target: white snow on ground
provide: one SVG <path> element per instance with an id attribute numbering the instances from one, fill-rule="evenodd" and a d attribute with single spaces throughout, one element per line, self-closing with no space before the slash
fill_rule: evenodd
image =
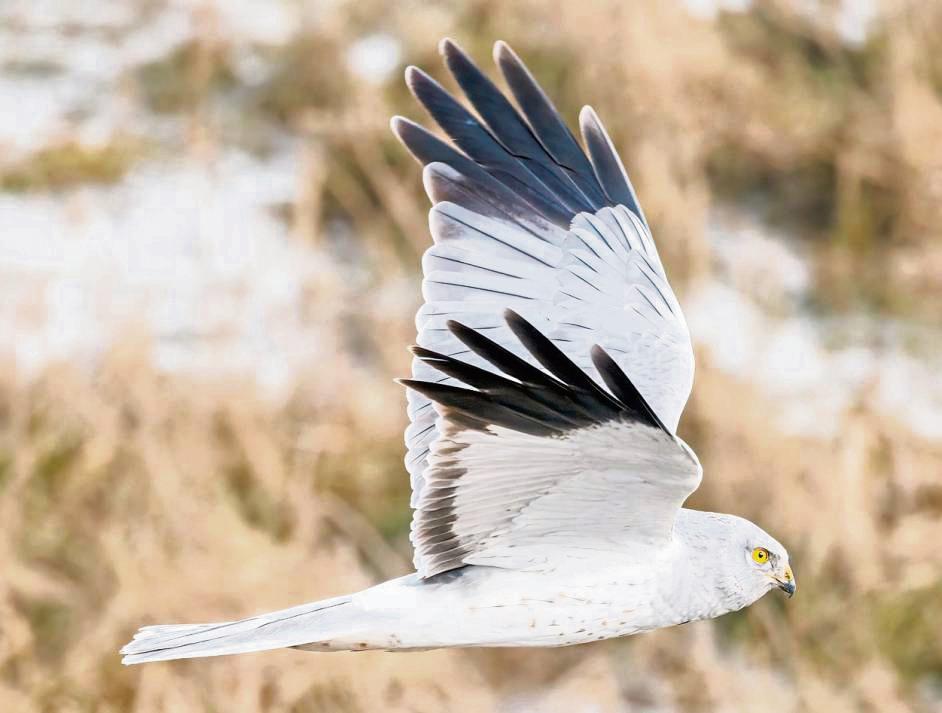
<path id="1" fill-rule="evenodd" d="M 297 199 L 300 146 L 285 136 L 264 161 L 233 147 L 219 147 L 208 157 L 179 149 L 190 144 L 185 120 L 153 115 L 126 85 L 126 75 L 145 63 L 160 59 L 212 26 L 235 47 L 250 50 L 253 43 L 286 43 L 299 28 L 297 3 L 277 0 L 173 0 L 160 4 L 122 0 L 7 0 L 0 4 L 0 104 L 17 110 L 0 112 L 0 147 L 9 161 L 63 140 L 94 144 L 128 133 L 164 143 L 114 186 L 88 186 L 48 193 L 0 193 L 0 355 L 13 357 L 19 370 L 33 375 L 51 361 L 66 359 L 89 364 L 132 329 L 152 338 L 156 364 L 168 369 L 250 375 L 274 391 L 287 387 L 325 344 L 318 315 L 310 316 L 310 290 L 320 274 L 333 281 L 329 259 L 294 240 L 273 209 Z"/>
<path id="2" fill-rule="evenodd" d="M 142 165 L 115 187 L 83 189 L 64 196 L 18 196 L 0 194 L 0 224 L 11 227 L 0 234 L 0 350 L 11 351 L 20 367 L 33 373 L 51 360 L 68 358 L 91 361 L 131 327 L 142 324 L 153 334 L 156 362 L 166 368 L 255 374 L 263 386 L 282 387 L 317 355 L 316 325 L 303 318 L 304 289 L 323 271 L 332 269 L 328 261 L 291 239 L 269 207 L 292 200 L 297 183 L 296 150 L 288 148 L 273 160 L 263 162 L 232 150 L 209 164 L 190 159 Z"/>
<path id="3" fill-rule="evenodd" d="M 0 105 L 17 109 L 0 111 L 0 149 L 22 153 L 36 150 L 67 131 L 81 134 L 88 126 L 98 130 L 130 127 L 152 120 L 127 96 L 122 77 L 138 66 L 166 57 L 173 49 L 196 37 L 198 31 L 226 38 L 226 42 L 247 51 L 235 53 L 238 57 L 251 56 L 253 46 L 286 44 L 303 25 L 298 3 L 287 0 L 173 0 L 155 6 L 130 0 L 3 0 L 0 4 Z"/>
<path id="4" fill-rule="evenodd" d="M 111 2 L 104 0 L 76 3 L 69 0 L 4 0 L 0 5 L 0 104 L 8 109 L 0 113 L 0 146 L 7 157 L 33 151 L 66 134 L 92 135 L 97 138 L 111 134 L 118 128 L 148 120 L 126 97 L 121 84 L 123 74 L 136 66 L 161 58 L 193 35 L 192 14 L 180 7 L 168 5 L 142 23 L 137 23 L 133 2 Z M 120 32 L 120 42 L 112 34 Z"/>

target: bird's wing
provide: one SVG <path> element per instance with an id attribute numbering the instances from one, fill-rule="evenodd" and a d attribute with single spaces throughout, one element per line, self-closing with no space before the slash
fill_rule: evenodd
<path id="1" fill-rule="evenodd" d="M 625 551 L 632 547 L 656 547 L 669 542 L 677 510 L 700 482 L 701 468 L 693 452 L 667 428 L 609 354 L 599 346 L 590 349 L 592 363 L 608 390 L 603 389 L 545 336 L 515 312 L 506 311 L 506 324 L 531 359 L 524 359 L 472 329 L 453 321 L 447 326 L 457 340 L 491 367 L 491 371 L 421 347 L 413 348 L 417 360 L 461 383 L 461 387 L 436 381 L 405 380 L 404 384 L 435 403 L 437 439 L 432 444 L 412 532 L 419 574 L 426 578 L 470 563 L 517 569 L 546 569 L 575 558 L 590 559 L 601 551 Z"/>
<path id="2" fill-rule="evenodd" d="M 496 43 L 494 56 L 521 113 L 452 41 L 444 40 L 441 47 L 447 66 L 477 112 L 477 118 L 428 75 L 413 67 L 405 72 L 408 86 L 457 148 L 439 139 L 419 125 L 397 116 L 392 129 L 424 167 L 424 184 L 433 204 L 429 221 L 434 242 L 423 257 L 423 304 L 416 317 L 419 346 L 493 370 L 487 362 L 461 344 L 446 327 L 455 318 L 526 359 L 526 354 L 500 317 L 505 308 L 513 308 L 545 334 L 592 379 L 600 376 L 589 357 L 591 346 L 599 343 L 636 386 L 670 433 L 674 432 L 692 386 L 694 361 L 687 324 L 667 279 L 646 220 L 620 160 L 596 114 L 586 106 L 579 116 L 586 152 L 580 146 L 527 68 L 506 44 Z M 412 507 L 418 507 L 424 490 L 431 446 L 441 435 L 430 398 L 410 390 L 406 462 L 413 488 Z M 434 369 L 416 357 L 412 375 L 419 380 L 443 379 Z"/>

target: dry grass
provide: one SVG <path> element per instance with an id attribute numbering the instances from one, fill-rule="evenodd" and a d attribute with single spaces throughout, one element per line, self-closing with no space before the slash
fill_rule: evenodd
<path id="1" fill-rule="evenodd" d="M 789 546 L 802 591 L 791 603 L 771 595 L 744 613 L 634 639 L 559 651 L 315 655 L 287 652 L 123 669 L 115 651 L 141 623 L 232 618 L 351 590 L 408 570 L 407 478 L 401 464 L 404 397 L 389 377 L 406 372 L 413 303 L 350 293 L 339 261 L 336 278 L 310 287 L 331 362 L 314 364 L 287 399 L 273 404 L 250 383 L 163 374 L 152 365 L 147 343 L 117 343 L 92 371 L 63 364 L 27 379 L 11 363 L 0 378 L 0 711 L 57 711 L 461 711 L 520 710 L 939 711 L 942 613 L 942 445 L 919 440 L 864 393 L 833 439 L 785 437 L 768 426 L 776 405 L 701 359 L 682 434 L 699 453 L 707 475 L 694 505 L 754 517 Z M 936 320 L 942 301 L 942 135 L 942 7 L 937 3 L 889 3 L 866 44 L 848 49 L 832 31 L 777 2 L 711 23 L 692 19 L 666 2 L 567 3 L 548 11 L 543 3 L 386 4 L 369 1 L 332 4 L 288 46 L 262 48 L 274 68 L 260 84 L 240 87 L 229 47 L 207 14 L 200 15 L 206 37 L 128 78 L 151 108 L 186 118 L 197 141 L 234 142 L 264 153 L 275 130 L 305 136 L 305 190 L 284 212 L 295 236 L 320 251 L 334 248 L 325 226 L 345 220 L 357 237 L 355 259 L 382 286 L 412 275 L 427 238 L 417 167 L 389 139 L 385 118 L 395 111 L 418 117 L 398 79 L 377 88 L 348 74 L 342 55 L 351 38 L 380 29 L 401 38 L 406 59 L 437 71 L 434 39 L 451 34 L 482 59 L 498 36 L 511 42 L 533 65 L 568 117 L 591 100 L 622 147 L 676 284 L 710 270 L 704 227 L 713 203 L 740 203 L 801 235 L 815 253 L 816 299 L 826 309 L 870 309 L 907 318 Z"/>
<path id="2" fill-rule="evenodd" d="M 120 136 L 102 145 L 91 146 L 73 141 L 65 141 L 56 145 L 44 147 L 25 158 L 5 167 L 0 173 L 0 191 L 15 192 L 60 190 L 86 184 L 110 184 L 119 181 L 136 162 L 146 155 L 146 144 L 140 140 L 130 137 Z"/>

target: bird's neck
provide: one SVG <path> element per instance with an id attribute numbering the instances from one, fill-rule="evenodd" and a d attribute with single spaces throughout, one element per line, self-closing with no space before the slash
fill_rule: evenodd
<path id="1" fill-rule="evenodd" d="M 677 566 L 673 568 L 673 590 L 679 594 L 678 608 L 687 621 L 715 617 L 738 610 L 752 603 L 755 597 L 743 587 L 741 577 L 737 576 L 736 566 L 728 556 L 729 543 L 722 526 L 722 520 L 713 513 L 682 509 L 676 523 L 674 535 L 677 542 Z"/>

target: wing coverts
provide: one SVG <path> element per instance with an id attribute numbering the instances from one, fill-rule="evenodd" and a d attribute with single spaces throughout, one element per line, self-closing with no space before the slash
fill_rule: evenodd
<path id="1" fill-rule="evenodd" d="M 447 327 L 462 344 L 500 374 L 422 347 L 412 348 L 417 359 L 463 385 L 408 379 L 401 383 L 437 403 L 439 436 L 432 448 L 425 484 L 413 524 L 412 536 L 422 576 L 428 577 L 470 563 L 520 567 L 522 554 L 532 560 L 524 566 L 539 566 L 542 560 L 532 558 L 537 543 L 545 546 L 545 536 L 585 544 L 598 535 L 594 525 L 600 524 L 606 537 L 605 511 L 598 512 L 598 501 L 607 501 L 611 526 L 641 541 L 651 536 L 667 536 L 659 518 L 652 529 L 628 507 L 617 507 L 619 499 L 665 499 L 675 510 L 699 480 L 699 466 L 691 453 L 668 430 L 614 360 L 600 346 L 591 349 L 591 359 L 609 390 L 604 390 L 535 327 L 510 309 L 503 316 L 521 346 L 540 368 L 478 332 L 452 320 Z M 666 473 L 655 487 L 645 489 L 648 467 Z M 573 526 L 581 532 L 575 539 L 568 531 Z M 572 487 L 580 492 L 575 498 L 566 494 Z M 603 523 L 592 522 L 601 514 Z M 673 511 L 664 514 L 672 522 Z"/>

